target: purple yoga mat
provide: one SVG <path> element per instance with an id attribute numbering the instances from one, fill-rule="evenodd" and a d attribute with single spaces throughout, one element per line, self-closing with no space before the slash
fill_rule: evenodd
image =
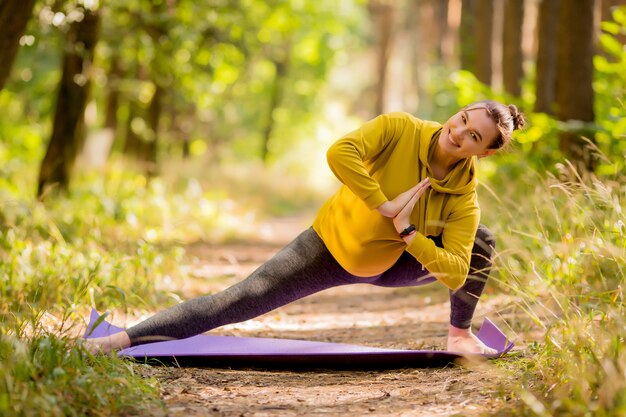
<path id="1" fill-rule="evenodd" d="M 137 360 L 146 360 L 155 359 L 159 362 L 187 365 L 210 365 L 225 366 L 240 365 L 251 366 L 373 368 L 423 367 L 445 365 L 464 355 L 445 351 L 388 349 L 347 344 L 284 339 L 240 337 L 207 335 L 203 334 L 185 339 L 165 341 L 131 347 L 117 352 L 120 356 L 131 357 Z M 486 345 L 497 350 L 498 354 L 481 356 L 491 358 L 500 357 L 509 351 L 514 345 L 489 319 L 485 320 L 477 336 Z M 92 310 L 89 324 L 85 333 L 84 338 L 101 337 L 119 332 L 124 330 L 101 319 L 96 311 Z"/>

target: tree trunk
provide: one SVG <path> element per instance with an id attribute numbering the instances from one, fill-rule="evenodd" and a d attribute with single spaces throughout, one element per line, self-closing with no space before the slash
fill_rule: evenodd
<path id="1" fill-rule="evenodd" d="M 594 121 L 593 100 L 594 96 L 592 87 L 593 69 L 593 23 L 594 0 L 580 0 L 575 2 L 571 1 L 562 1 L 559 15 L 556 90 L 557 116 L 560 121 L 589 122 Z M 559 135 L 561 151 L 570 156 L 575 167 L 581 172 L 594 170 L 596 162 L 592 152 L 587 147 L 581 137 L 582 136 L 594 141 L 593 133 L 590 129 L 574 128 L 570 123 L 570 128 Z"/>
<path id="2" fill-rule="evenodd" d="M 100 21 L 98 12 L 84 9 L 84 19 L 72 23 L 67 35 L 67 42 L 63 59 L 62 75 L 57 99 L 52 136 L 40 168 L 37 195 L 41 198 L 48 187 L 57 185 L 63 190 L 68 189 L 71 169 L 77 154 L 81 147 L 84 139 L 84 113 L 88 98 L 92 65 L 95 47 L 98 39 Z"/>
<path id="3" fill-rule="evenodd" d="M 388 62 L 391 55 L 391 49 L 393 36 L 394 10 L 393 2 L 388 0 L 370 0 L 369 5 L 369 10 L 373 21 L 375 36 L 377 40 L 378 57 L 377 62 L 377 76 L 376 93 L 375 114 L 379 114 L 383 113 L 385 109 L 386 87 L 386 81 Z"/>
<path id="4" fill-rule="evenodd" d="M 264 164 L 268 163 L 269 148 L 269 144 L 275 125 L 275 111 L 279 106 L 282 99 L 283 91 L 282 87 L 288 71 L 288 65 L 290 58 L 290 47 L 288 44 L 282 53 L 282 56 L 278 59 L 274 59 L 275 73 L 274 79 L 270 93 L 270 99 L 266 125 L 264 130 L 262 147 L 261 152 L 261 158 Z"/>
<path id="5" fill-rule="evenodd" d="M 119 85 L 123 75 L 119 55 L 116 54 L 111 57 L 109 72 L 107 82 L 107 89 L 108 91 L 106 103 L 104 127 L 112 130 L 114 137 L 117 135 L 118 122 L 117 114 L 119 106 L 119 96 L 120 94 Z"/>
<path id="6" fill-rule="evenodd" d="M 462 7 L 462 0 L 447 0 L 447 27 L 446 36 L 444 42 L 444 48 L 443 52 L 444 56 L 444 64 L 451 69 L 460 69 L 460 57 L 461 53 L 459 44 L 460 38 L 459 30 L 460 30 Z"/>
<path id="7" fill-rule="evenodd" d="M 557 53 L 558 46 L 557 31 L 558 26 L 555 22 L 555 17 L 559 16 L 560 0 L 543 0 L 540 5 L 539 9 L 538 26 L 538 46 L 536 62 L 536 77 L 535 86 L 536 100 L 534 106 L 534 112 L 543 112 L 549 114 L 554 114 L 553 108 L 555 99 L 556 77 Z"/>
<path id="8" fill-rule="evenodd" d="M 125 131 L 126 135 L 123 150 L 124 155 L 129 155 L 138 158 L 140 155 L 142 146 L 140 136 L 133 126 L 133 120 L 138 117 L 141 117 L 140 112 L 140 107 L 136 102 L 131 100 L 128 104 L 129 108 L 128 113 L 128 118 L 126 122 L 126 127 Z"/>
<path id="9" fill-rule="evenodd" d="M 143 143 L 144 147 L 143 158 L 146 164 L 146 172 L 149 178 L 158 174 L 158 165 L 157 161 L 158 149 L 159 129 L 165 93 L 165 89 L 157 84 L 156 88 L 148 109 L 147 117 L 147 121 L 150 132 L 148 140 Z"/>
<path id="10" fill-rule="evenodd" d="M 412 15 L 413 24 L 419 24 L 422 34 L 421 36 L 422 42 L 418 47 L 423 51 L 422 56 L 426 58 L 430 64 L 440 64 L 443 60 L 446 46 L 448 29 L 448 0 L 414 0 L 410 5 L 409 13 L 415 13 L 410 11 L 412 9 L 416 11 L 420 17 L 417 23 Z"/>
<path id="11" fill-rule="evenodd" d="M 188 159 L 190 155 L 190 142 L 188 137 L 183 137 L 182 142 L 182 158 L 184 159 Z"/>
<path id="12" fill-rule="evenodd" d="M 503 59 L 502 63 L 504 88 L 506 92 L 518 98 L 521 94 L 521 82 L 524 76 L 523 71 L 522 34 L 522 28 L 524 13 L 524 0 L 506 0 L 504 4 L 503 46 Z"/>
<path id="13" fill-rule="evenodd" d="M 13 0 L 2 0 L 0 4 L 0 91 L 3 88 L 10 74 L 15 59 L 19 49 L 19 42 L 25 31 L 28 21 L 32 14 L 35 0 L 23 0 L 19 1 Z"/>
<path id="14" fill-rule="evenodd" d="M 476 48 L 476 76 L 479 81 L 491 87 L 492 77 L 492 49 L 493 33 L 494 9 L 493 0 L 478 0 L 477 5 L 477 19 L 475 28 Z"/>
<path id="15" fill-rule="evenodd" d="M 428 80 L 430 76 L 429 72 L 432 67 L 429 61 L 428 55 L 427 42 L 427 29 L 424 23 L 424 4 L 419 0 L 411 0 L 407 6 L 406 19 L 406 30 L 409 44 L 414 46 L 409 50 L 410 82 L 415 93 L 413 106 L 406 109 L 411 113 L 413 108 L 421 117 L 431 114 L 432 100 L 428 95 L 427 88 Z"/>
<path id="16" fill-rule="evenodd" d="M 449 31 L 448 20 L 449 4 L 448 0 L 430 0 L 434 2 L 433 6 L 434 10 L 434 21 L 437 29 L 436 34 L 436 60 L 438 64 L 443 63 L 449 64 L 451 58 L 449 55 L 448 35 Z"/>
<path id="17" fill-rule="evenodd" d="M 475 75 L 477 66 L 476 55 L 477 43 L 474 32 L 476 16 L 476 0 L 463 0 L 461 8 L 461 18 L 459 30 L 460 59 L 461 69 L 471 72 Z"/>

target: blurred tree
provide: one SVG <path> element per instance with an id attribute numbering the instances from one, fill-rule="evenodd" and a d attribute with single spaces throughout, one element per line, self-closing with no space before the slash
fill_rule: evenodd
<path id="1" fill-rule="evenodd" d="M 492 78 L 493 62 L 492 63 L 494 8 L 493 0 L 477 0 L 476 11 L 475 31 L 476 47 L 476 70 L 475 74 L 479 81 L 483 82 L 485 85 L 490 86 L 492 82 Z"/>
<path id="2" fill-rule="evenodd" d="M 459 32 L 460 57 L 461 69 L 466 70 L 475 74 L 477 66 L 476 61 L 477 40 L 475 36 L 475 25 L 477 0 L 463 0 L 461 8 L 461 18 Z"/>
<path id="3" fill-rule="evenodd" d="M 41 198 L 49 187 L 56 186 L 63 190 L 68 188 L 71 170 L 76 156 L 82 145 L 84 136 L 84 113 L 88 98 L 91 78 L 93 71 L 92 65 L 95 47 L 98 40 L 100 19 L 98 11 L 77 5 L 66 17 L 72 16 L 76 20 L 70 21 L 64 51 L 61 78 L 57 98 L 52 135 L 40 168 L 37 195 Z"/>
<path id="4" fill-rule="evenodd" d="M 211 0 L 209 4 L 182 0 L 175 2 L 134 0 L 127 2 L 114 2 L 111 7 L 111 19 L 105 36 L 110 47 L 121 51 L 122 63 L 128 74 L 122 84 L 119 115 L 126 118 L 126 150 L 132 153 L 138 142 L 155 144 L 163 150 L 178 146 L 184 155 L 194 150 L 207 149 L 218 162 L 222 152 L 254 152 L 254 157 L 268 160 L 269 155 L 280 150 L 285 124 L 296 127 L 294 121 L 305 118 L 318 90 L 317 86 L 324 81 L 334 51 L 343 44 L 336 34 L 349 32 L 349 20 L 339 16 L 351 10 L 343 5 L 339 10 L 332 1 L 251 0 L 246 2 L 231 0 Z M 158 87 L 164 90 L 161 102 L 160 133 L 150 126 L 158 119 L 147 115 L 160 107 L 149 103 Z M 120 27 L 132 27 L 130 36 L 119 39 Z M 143 67 L 143 79 L 138 75 L 137 66 Z M 153 3 L 167 6 L 154 11 Z M 208 146 L 191 146 L 204 141 Z M 151 140 L 158 132 L 158 141 Z"/>
<path id="5" fill-rule="evenodd" d="M 412 107 L 407 107 L 406 111 L 414 111 L 421 117 L 431 113 L 432 101 L 428 96 L 428 83 L 431 77 L 430 71 L 434 68 L 432 60 L 431 46 L 429 41 L 430 29 L 432 22 L 432 8 L 427 6 L 422 0 L 413 0 L 408 3 L 406 8 L 404 27 L 405 35 L 413 47 L 410 50 L 409 64 L 411 68 L 408 86 L 411 92 L 415 92 L 415 102 Z M 411 99 L 408 93 L 404 100 Z M 428 6 L 433 5 L 428 2 Z"/>
<path id="6" fill-rule="evenodd" d="M 522 38 L 522 27 L 524 15 L 524 0 L 505 0 L 504 5 L 503 41 L 502 45 L 503 51 L 502 72 L 503 70 L 503 82 L 505 91 L 516 97 L 521 96 L 521 82 L 524 76 L 523 69 Z"/>
<path id="7" fill-rule="evenodd" d="M 438 62 L 450 65 L 452 59 L 450 47 L 448 44 L 450 28 L 448 23 L 449 7 L 449 0 L 430 0 L 433 2 L 434 14 L 434 20 L 436 23 L 437 32 L 436 33 L 436 55 Z"/>
<path id="8" fill-rule="evenodd" d="M 153 0 L 150 5 L 150 20 L 146 21 L 145 28 L 151 39 L 153 52 L 152 59 L 149 63 L 150 71 L 150 80 L 153 85 L 154 89 L 147 111 L 147 125 L 149 134 L 143 144 L 144 151 L 141 156 L 145 164 L 146 172 L 149 177 L 158 174 L 158 150 L 160 139 L 160 129 L 164 105 L 170 83 L 169 76 L 173 68 L 170 63 L 171 54 L 175 52 L 177 46 L 172 42 L 170 33 L 175 22 L 176 14 L 176 1 L 157 1 Z"/>
<path id="9" fill-rule="evenodd" d="M 444 62 L 449 63 L 450 59 L 449 53 L 446 49 L 446 43 L 448 36 L 449 29 L 448 22 L 448 14 L 449 4 L 448 0 L 414 0 L 413 3 L 419 8 L 421 16 L 421 24 L 424 29 L 422 39 L 427 46 L 429 58 L 429 62 L 439 64 Z"/>
<path id="10" fill-rule="evenodd" d="M 492 54 L 494 9 L 493 0 L 463 0 L 462 4 L 461 19 L 459 32 L 460 42 L 461 70 L 462 69 L 472 72 L 481 82 L 489 86 L 492 80 Z"/>
<path id="11" fill-rule="evenodd" d="M 540 4 L 538 18 L 538 44 L 536 64 L 535 96 L 534 111 L 550 114 L 554 113 L 553 107 L 555 99 L 557 51 L 558 46 L 557 31 L 558 26 L 554 21 L 556 16 L 559 16 L 560 0 L 542 0 Z"/>
<path id="12" fill-rule="evenodd" d="M 386 85 L 387 69 L 393 43 L 394 13 L 394 2 L 390 0 L 369 0 L 368 7 L 372 21 L 375 35 L 377 50 L 377 73 L 375 114 L 380 114 L 385 111 L 384 107 L 386 92 Z"/>
<path id="13" fill-rule="evenodd" d="M 308 137 L 314 117 L 323 117 L 322 112 L 311 112 L 317 99 L 326 92 L 322 87 L 338 51 L 346 59 L 346 50 L 365 47 L 365 30 L 358 26 L 367 20 L 366 0 L 354 0 L 338 3 L 333 0 L 210 0 L 202 3 L 189 0 L 112 0 L 101 4 L 99 11 L 102 26 L 96 59 L 91 67 L 94 74 L 92 96 L 87 108 L 85 131 L 89 140 L 116 137 L 111 152 L 124 152 L 124 148 L 133 148 L 137 159 L 146 163 L 166 153 L 173 155 L 217 156 L 216 162 L 229 158 L 244 159 L 265 157 L 268 161 L 294 148 L 295 142 Z M 64 115 L 59 106 L 54 117 L 55 99 L 50 93 L 61 74 L 60 60 L 70 21 L 83 13 L 74 11 L 78 4 L 93 4 L 86 0 L 44 0 L 35 5 L 37 17 L 29 27 L 16 61 L 20 76 L 10 80 L 12 90 L 2 95 L 15 114 L 25 115 L 19 122 L 30 135 L 27 149 L 38 149 L 42 141 L 40 132 L 53 117 L 58 120 L 42 174 L 42 187 L 53 171 L 50 164 L 72 157 L 71 146 L 64 150 L 71 156 L 54 156 L 64 148 L 57 145 L 62 116 L 79 117 L 66 104 Z M 61 104 L 67 94 L 65 86 L 58 100 Z M 0 129 L 10 126 L 9 121 L 0 123 Z M 15 144 L 22 142 L 20 134 L 15 136 Z M 72 104 L 82 105 L 79 100 L 71 100 Z M 83 83 L 81 74 L 75 78 Z M 70 134 L 62 134 L 67 141 Z"/>
<path id="14" fill-rule="evenodd" d="M 121 60 L 119 53 L 115 52 L 110 59 L 106 88 L 107 92 L 106 97 L 106 103 L 104 127 L 111 130 L 113 137 L 117 137 L 118 125 L 118 119 L 117 114 L 119 109 L 120 93 L 120 84 L 123 77 L 123 71 L 120 60 Z"/>
<path id="15" fill-rule="evenodd" d="M 20 40 L 25 30 L 32 13 L 35 2 L 35 0 L 0 0 L 0 91 L 4 86 L 6 81 L 9 76 L 20 45 Z"/>
<path id="16" fill-rule="evenodd" d="M 272 57 L 270 59 L 274 68 L 274 78 L 271 83 L 271 88 L 269 94 L 269 101 L 267 123 L 263 133 L 263 137 L 261 153 L 261 158 L 264 163 L 268 163 L 268 156 L 270 151 L 269 144 L 274 129 L 276 116 L 275 113 L 281 103 L 285 79 L 288 73 L 288 68 L 291 56 L 291 52 L 290 40 L 286 40 L 284 44 L 271 53 Z"/>
<path id="17" fill-rule="evenodd" d="M 113 110 L 114 100 L 125 100 L 127 113 L 123 153 L 136 159 L 143 168 L 148 178 L 158 173 L 158 158 L 164 110 L 171 85 L 175 66 L 172 62 L 172 56 L 179 46 L 178 39 L 171 33 L 177 24 L 176 13 L 177 3 L 155 0 L 136 0 L 132 2 L 116 3 L 112 5 L 111 14 L 115 19 L 107 24 L 107 41 L 118 45 L 109 45 L 110 55 L 108 86 L 120 88 L 121 81 L 114 79 L 122 75 L 122 68 L 127 68 L 125 75 L 126 86 L 121 97 L 117 97 L 114 91 L 109 93 L 108 101 L 111 122 L 118 112 Z M 131 20 L 134 33 L 127 42 L 119 37 L 119 29 L 116 25 L 130 24 Z"/>
<path id="18" fill-rule="evenodd" d="M 570 156 L 577 169 L 582 172 L 586 170 L 593 171 L 596 164 L 594 153 L 590 151 L 581 138 L 583 136 L 590 140 L 595 141 L 593 131 L 584 124 L 594 121 L 594 115 L 593 66 L 594 0 L 562 1 L 558 24 L 558 41 L 556 83 L 556 93 L 557 115 L 558 119 L 567 123 L 565 128 L 559 135 L 560 150 Z"/>

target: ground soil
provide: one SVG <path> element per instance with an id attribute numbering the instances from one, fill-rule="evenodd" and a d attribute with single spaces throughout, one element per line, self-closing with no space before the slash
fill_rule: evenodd
<path id="1" fill-rule="evenodd" d="M 154 415 L 184 416 L 474 416 L 492 413 L 507 407 L 504 384 L 509 376 L 492 361 L 460 364 L 430 369 L 364 370 L 316 370 L 189 368 L 140 366 L 141 372 L 159 382 L 161 396 L 166 406 L 166 411 L 155 410 Z M 231 335 L 288 338 L 349 343 L 381 347 L 423 349 L 445 349 L 449 307 L 447 290 L 440 285 L 432 284 L 426 287 L 393 289 L 358 285 L 327 290 L 250 321 L 221 328 L 213 333 Z M 187 280 L 180 286 L 184 298 L 221 290 L 243 278 L 261 263 L 269 258 L 302 229 L 300 219 L 290 219 L 266 225 L 263 239 L 230 244 L 213 244 L 199 242 L 187 247 Z M 506 331 L 506 317 L 500 314 L 509 301 L 493 293 L 481 300 L 474 321 L 479 325 L 485 315 L 491 317 Z"/>

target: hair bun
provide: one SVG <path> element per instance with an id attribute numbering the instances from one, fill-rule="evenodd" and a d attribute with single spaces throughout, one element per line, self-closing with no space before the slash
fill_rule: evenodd
<path id="1" fill-rule="evenodd" d="M 518 108 L 513 104 L 511 104 L 507 106 L 509 110 L 513 121 L 513 130 L 515 130 L 523 128 L 526 122 L 523 114 L 519 112 Z"/>

